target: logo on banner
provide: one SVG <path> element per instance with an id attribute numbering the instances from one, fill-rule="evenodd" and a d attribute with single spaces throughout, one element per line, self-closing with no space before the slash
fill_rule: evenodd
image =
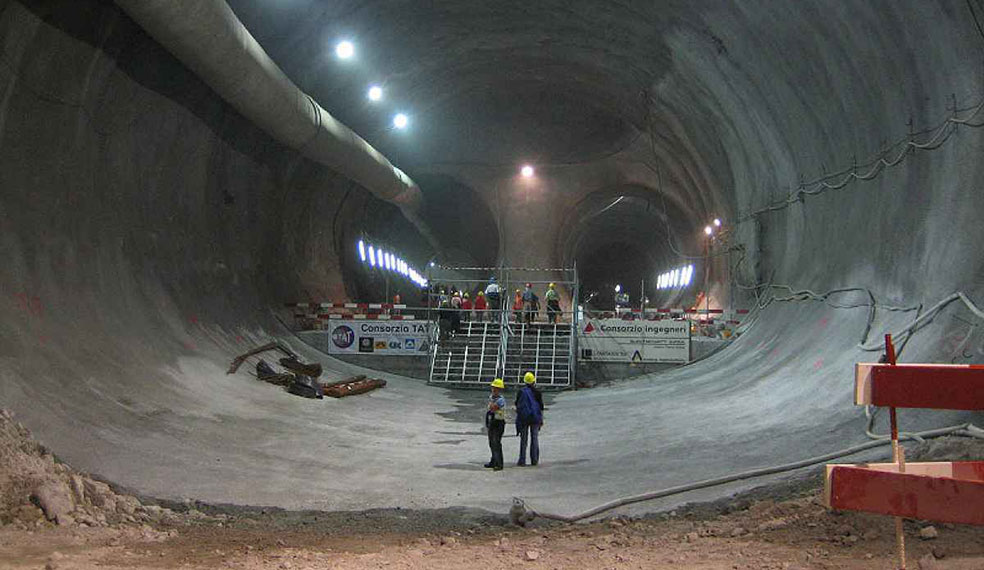
<path id="1" fill-rule="evenodd" d="M 595 328 L 591 322 L 589 321 L 583 331 L 584 335 L 592 332 L 596 329 Z"/>
<path id="2" fill-rule="evenodd" d="M 359 337 L 359 352 L 373 352 L 374 348 L 374 337 Z"/>
<path id="3" fill-rule="evenodd" d="M 388 348 L 392 350 L 398 350 L 402 348 L 402 344 L 400 341 L 396 340 L 390 340 L 389 343 Z"/>
<path id="4" fill-rule="evenodd" d="M 411 351 L 416 350 L 416 339 L 412 338 L 405 338 L 404 341 L 404 349 Z"/>
<path id="5" fill-rule="evenodd" d="M 633 354 L 631 358 L 632 363 L 633 362 L 642 362 L 643 360 L 640 350 L 636 350 Z"/>
<path id="6" fill-rule="evenodd" d="M 582 348 L 581 351 L 581 358 L 585 360 L 591 360 L 593 352 L 592 349 Z"/>
<path id="7" fill-rule="evenodd" d="M 374 346 L 375 350 L 385 350 L 388 348 L 388 344 L 386 340 L 383 340 L 379 341 L 375 341 Z"/>
<path id="8" fill-rule="evenodd" d="M 355 337 L 354 331 L 350 327 L 343 325 L 334 328 L 331 337 L 335 346 L 341 349 L 349 348 L 353 344 Z"/>

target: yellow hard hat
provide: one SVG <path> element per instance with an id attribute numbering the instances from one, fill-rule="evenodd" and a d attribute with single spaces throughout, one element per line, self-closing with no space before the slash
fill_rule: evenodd
<path id="1" fill-rule="evenodd" d="M 503 380 L 500 378 L 495 378 L 490 384 L 491 387 L 497 388 L 504 389 L 505 387 Z"/>
<path id="2" fill-rule="evenodd" d="M 548 287 L 552 289 L 555 288 L 555 284 L 554 283 L 550 283 Z"/>
<path id="3" fill-rule="evenodd" d="M 482 291 L 480 291 L 476 294 L 479 296 L 484 296 L 484 292 Z"/>
<path id="4" fill-rule="evenodd" d="M 516 289 L 515 292 L 516 293 L 518 294 L 522 292 L 521 291 L 520 289 Z"/>
<path id="5" fill-rule="evenodd" d="M 536 382 L 536 378 L 532 372 L 526 372 L 524 376 L 524 382 L 527 384 L 533 384 Z"/>

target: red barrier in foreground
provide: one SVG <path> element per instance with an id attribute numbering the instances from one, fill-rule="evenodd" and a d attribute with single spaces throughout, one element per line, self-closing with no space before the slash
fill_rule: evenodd
<path id="1" fill-rule="evenodd" d="M 883 406 L 890 409 L 893 463 L 826 465 L 825 504 L 832 509 L 868 512 L 895 516 L 900 568 L 905 570 L 905 549 L 901 517 L 965 524 L 984 525 L 984 461 L 955 462 L 905 463 L 904 450 L 898 443 L 897 407 L 963 410 L 984 410 L 984 366 L 970 365 L 896 364 L 894 348 L 890 337 L 886 334 L 886 353 L 888 364 L 857 364 L 855 379 L 855 404 Z"/>

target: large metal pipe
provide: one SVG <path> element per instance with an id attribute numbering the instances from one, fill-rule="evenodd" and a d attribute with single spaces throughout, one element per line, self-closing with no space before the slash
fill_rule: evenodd
<path id="1" fill-rule="evenodd" d="M 260 46 L 224 0 L 196 0 L 192 2 L 169 0 L 116 0 L 117 4 L 153 37 L 232 106 L 278 141 L 308 157 L 348 177 L 379 197 L 400 206 L 417 225 L 421 226 L 414 213 L 421 199 L 420 190 L 412 180 L 357 134 L 333 117 L 291 81 Z"/>

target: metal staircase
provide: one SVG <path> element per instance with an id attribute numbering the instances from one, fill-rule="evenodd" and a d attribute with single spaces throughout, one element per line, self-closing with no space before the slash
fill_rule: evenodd
<path id="1" fill-rule="evenodd" d="M 501 368 L 500 363 L 501 325 L 497 323 L 481 322 L 467 322 L 461 323 L 458 335 L 439 343 L 433 343 L 430 382 L 435 383 L 470 384 L 488 383 Z"/>
<path id="2" fill-rule="evenodd" d="M 536 375 L 539 387 L 567 388 L 572 385 L 575 353 L 573 327 L 571 323 L 535 323 L 467 322 L 461 324 L 459 332 L 450 339 L 433 343 L 430 382 L 434 384 L 469 385 L 485 385 L 493 378 L 501 376 L 507 384 L 521 383 L 525 372 L 530 371 Z"/>
<path id="3" fill-rule="evenodd" d="M 526 372 L 533 372 L 537 379 L 537 385 L 543 387 L 569 387 L 572 383 L 573 330 L 570 323 L 553 324 L 545 323 L 513 323 L 508 326 L 506 335 L 507 339 L 506 345 L 503 378 L 507 382 L 521 382 Z"/>

